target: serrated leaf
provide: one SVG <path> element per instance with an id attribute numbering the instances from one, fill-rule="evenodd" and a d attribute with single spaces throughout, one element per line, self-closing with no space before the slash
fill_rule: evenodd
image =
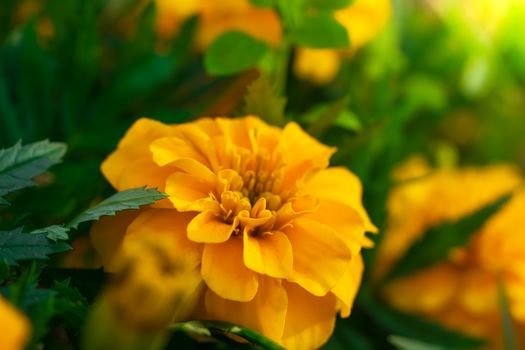
<path id="1" fill-rule="evenodd" d="M 429 344 L 415 340 L 404 337 L 392 335 L 388 338 L 390 343 L 394 345 L 399 350 L 447 350 L 446 348 Z"/>
<path id="2" fill-rule="evenodd" d="M 302 47 L 317 48 L 349 48 L 350 43 L 347 31 L 333 16 L 327 13 L 320 13 L 315 15 L 306 17 L 302 23 L 293 31 L 292 36 L 294 43 Z"/>
<path id="3" fill-rule="evenodd" d="M 67 228 L 61 225 L 54 225 L 35 230 L 30 233 L 34 234 L 41 233 L 41 234 L 45 234 L 47 238 L 51 240 L 56 242 L 58 240 L 68 240 L 69 238 L 68 234 L 69 230 L 69 228 Z"/>
<path id="4" fill-rule="evenodd" d="M 86 318 L 88 311 L 88 302 L 80 293 L 76 288 L 70 286 L 70 280 L 67 279 L 61 282 L 55 281 L 52 287 L 53 290 L 57 292 L 57 299 L 58 303 L 56 305 L 57 313 L 61 315 L 62 318 L 69 327 L 74 328 L 78 328 Z"/>
<path id="5" fill-rule="evenodd" d="M 385 330 L 388 334 L 395 334 L 400 336 L 407 337 L 423 342 L 443 347 L 446 349 L 478 349 L 486 343 L 483 339 L 471 337 L 455 331 L 451 330 L 412 314 L 406 313 L 395 309 L 372 297 L 371 291 L 364 287 L 360 293 L 358 299 L 359 307 L 363 308 L 368 316 L 380 327 Z"/>
<path id="6" fill-rule="evenodd" d="M 0 150 L 0 204 L 8 203 L 1 197 L 6 194 L 20 189 L 34 185 L 32 178 L 44 172 L 51 166 L 61 161 L 62 158 L 66 151 L 66 146 L 61 143 L 52 143 L 47 140 L 37 142 L 22 146 L 20 142 L 9 148 Z"/>
<path id="7" fill-rule="evenodd" d="M 17 265 L 17 261 L 32 259 L 48 259 L 48 255 L 64 252 L 72 248 L 68 244 L 60 242 L 58 243 L 52 241 L 47 238 L 45 234 L 38 233 L 36 234 L 22 233 L 22 228 L 18 228 L 10 231 L 0 231 L 0 260 L 4 261 L 9 265 Z"/>
<path id="8" fill-rule="evenodd" d="M 244 33 L 237 31 L 230 31 L 221 35 L 214 40 L 207 50 L 204 57 L 204 62 L 207 73 L 213 76 L 229 75 L 244 71 L 258 63 L 265 54 L 268 48 L 267 44 Z"/>
<path id="9" fill-rule="evenodd" d="M 464 246 L 473 234 L 478 231 L 489 218 L 500 210 L 503 205 L 511 198 L 511 194 L 507 194 L 480 209 L 472 214 L 460 219 L 455 222 L 448 222 L 436 227 L 433 227 L 426 231 L 420 240 L 416 241 L 407 251 L 403 257 L 396 263 L 385 279 L 390 280 L 412 273 L 420 269 L 428 267 L 445 259 L 453 248 Z"/>
<path id="10" fill-rule="evenodd" d="M 278 95 L 274 87 L 273 87 L 268 79 L 262 75 L 252 82 L 247 88 L 247 93 L 244 98 L 245 103 L 244 112 L 247 115 L 253 115 L 257 116 L 271 124 L 276 125 L 281 125 L 284 123 L 286 98 Z"/>
<path id="11" fill-rule="evenodd" d="M 157 201 L 165 198 L 168 196 L 154 188 L 138 187 L 140 188 L 129 189 L 115 194 L 104 200 L 94 207 L 85 211 L 72 220 L 67 226 L 69 228 L 76 228 L 80 223 L 90 221 L 96 220 L 103 216 L 113 216 L 120 211 L 132 209 L 138 209 L 140 206 L 152 204 Z"/>

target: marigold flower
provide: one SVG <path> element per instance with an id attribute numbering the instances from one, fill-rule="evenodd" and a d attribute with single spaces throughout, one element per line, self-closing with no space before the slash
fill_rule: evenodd
<path id="1" fill-rule="evenodd" d="M 344 316 L 348 316 L 360 282 L 363 266 L 360 251 L 362 246 L 371 246 L 364 231 L 376 231 L 361 203 L 361 186 L 357 177 L 344 168 L 327 168 L 334 149 L 321 144 L 307 134 L 295 123 L 290 123 L 282 129 L 270 126 L 255 117 L 246 117 L 241 119 L 207 118 L 180 125 L 167 125 L 148 119 L 140 119 L 129 130 L 115 151 L 102 163 L 102 171 L 111 184 L 118 190 L 144 185 L 156 187 L 170 196 L 137 214 L 103 219 L 92 228 L 92 238 L 107 267 L 112 268 L 111 256 L 120 239 L 131 232 L 144 235 L 164 234 L 176 237 L 174 251 L 191 259 L 199 268 L 205 287 L 202 300 L 192 318 L 224 320 L 252 328 L 290 348 L 306 349 L 318 347 L 326 341 L 333 330 L 336 309 Z"/>
<path id="2" fill-rule="evenodd" d="M 0 329 L 2 330 L 2 334 L 0 337 L 0 349 L 7 350 L 19 350 L 24 349 L 29 340 L 30 334 L 30 324 L 27 318 L 22 313 L 0 296 Z"/>
<path id="3" fill-rule="evenodd" d="M 492 343 L 490 348 L 499 348 L 501 339 L 500 308 L 498 298 L 498 283 L 501 278 L 507 290 L 511 313 L 515 321 L 525 328 L 525 215 L 525 191 L 521 189 L 514 194 L 511 200 L 476 232 L 466 247 L 454 249 L 445 261 L 389 283 L 383 292 L 389 302 L 402 310 L 417 313 L 457 330 L 481 337 L 489 337 Z M 387 203 L 389 215 L 388 228 L 379 251 L 377 275 L 382 275 L 428 228 L 447 221 L 454 221 L 475 211 L 517 188 L 523 181 L 515 167 L 503 165 L 481 168 L 447 169 L 433 172 L 418 159 L 402 167 L 403 171 L 397 171 L 396 175 L 405 177 L 405 181 L 392 191 Z M 406 179 L 406 173 L 413 173 L 417 178 Z"/>

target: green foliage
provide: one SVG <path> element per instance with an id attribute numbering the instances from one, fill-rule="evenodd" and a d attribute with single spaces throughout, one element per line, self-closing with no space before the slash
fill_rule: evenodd
<path id="1" fill-rule="evenodd" d="M 140 187 L 119 192 L 104 200 L 94 207 L 87 210 L 80 214 L 68 223 L 67 228 L 77 228 L 79 224 L 83 222 L 96 220 L 103 216 L 113 216 L 120 211 L 132 209 L 137 209 L 141 206 L 151 204 L 158 200 L 166 198 L 168 196 L 152 188 Z"/>
<path id="2" fill-rule="evenodd" d="M 60 282 L 55 281 L 51 289 L 56 292 L 56 312 L 62 319 L 68 328 L 77 329 L 84 321 L 88 313 L 88 303 L 84 296 L 81 295 L 77 288 L 70 286 L 70 280 L 68 279 Z"/>
<path id="3" fill-rule="evenodd" d="M 387 280 L 394 279 L 414 272 L 423 268 L 428 267 L 445 259 L 453 248 L 464 246 L 469 240 L 482 226 L 489 218 L 500 210 L 512 196 L 508 194 L 483 207 L 470 215 L 451 223 L 449 222 L 443 224 L 432 228 L 425 232 L 421 239 L 414 243 L 392 269 L 388 275 Z"/>
<path id="4" fill-rule="evenodd" d="M 224 340 L 229 344 L 237 344 L 235 340 L 231 339 L 230 335 L 241 338 L 248 342 L 251 348 L 273 350 L 283 350 L 284 348 L 259 333 L 244 327 L 239 326 L 231 323 L 218 321 L 189 321 L 174 324 L 169 328 L 173 331 L 181 331 L 194 336 L 203 337 L 215 337 L 219 339 Z"/>
<path id="5" fill-rule="evenodd" d="M 514 333 L 514 326 L 510 309 L 508 295 L 503 281 L 500 277 L 498 284 L 498 296 L 500 307 L 500 312 L 502 321 L 502 325 L 503 343 L 506 350 L 517 350 L 518 348 L 516 340 L 517 339 Z"/>
<path id="6" fill-rule="evenodd" d="M 8 204 L 2 197 L 6 194 L 35 184 L 31 180 L 31 179 L 47 170 L 52 165 L 60 162 L 66 150 L 66 145 L 59 143 L 51 143 L 46 140 L 22 146 L 20 142 L 9 148 L 0 150 L 0 204 Z"/>
<path id="7" fill-rule="evenodd" d="M 285 115 L 286 98 L 278 95 L 268 79 L 261 75 L 248 86 L 246 95 L 244 97 L 245 106 L 243 112 L 247 115 L 253 115 L 257 116 L 271 124 L 276 125 L 281 125 L 284 123 Z"/>
<path id="8" fill-rule="evenodd" d="M 446 350 L 446 348 L 438 346 L 431 345 L 418 341 L 403 337 L 395 336 L 390 336 L 389 339 L 392 344 L 395 345 L 398 350 Z"/>
<path id="9" fill-rule="evenodd" d="M 319 48 L 347 48 L 350 44 L 349 38 L 346 30 L 331 14 L 325 13 L 321 13 L 305 17 L 302 22 L 292 33 L 292 38 L 294 43 L 302 47 Z"/>
<path id="10" fill-rule="evenodd" d="M 339 9 L 344 8 L 350 6 L 353 2 L 355 0 L 306 0 L 306 2 L 307 6 L 311 6 L 318 9 L 331 10 Z"/>
<path id="11" fill-rule="evenodd" d="M 47 238 L 45 234 L 37 233 L 23 233 L 21 228 L 10 230 L 11 231 L 0 231 L 0 260 L 6 262 L 10 265 L 17 265 L 17 262 L 21 260 L 40 259 L 48 259 L 48 255 L 64 252 L 72 248 L 68 244 L 61 242 L 54 242 Z"/>
<path id="12" fill-rule="evenodd" d="M 59 225 L 53 225 L 39 229 L 33 231 L 32 234 L 36 234 L 40 233 L 45 234 L 47 238 L 51 240 L 56 242 L 58 240 L 68 240 L 69 238 L 68 233 L 69 229 L 63 226 Z"/>
<path id="13" fill-rule="evenodd" d="M 260 61 L 265 54 L 268 48 L 264 42 L 255 39 L 244 33 L 237 31 L 231 31 L 223 34 L 216 38 L 207 50 L 205 56 L 204 61 L 206 70 L 210 75 L 215 76 L 228 75 L 240 72 L 252 67 Z"/>

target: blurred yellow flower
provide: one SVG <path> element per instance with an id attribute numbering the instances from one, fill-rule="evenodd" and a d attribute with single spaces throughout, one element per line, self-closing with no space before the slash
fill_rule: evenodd
<path id="1" fill-rule="evenodd" d="M 501 331 L 498 296 L 498 282 L 501 277 L 507 290 L 512 315 L 515 321 L 525 327 L 525 208 L 525 191 L 521 189 L 514 194 L 513 198 L 476 233 L 466 247 L 454 249 L 446 261 L 394 281 L 385 288 L 384 295 L 391 304 L 403 310 L 418 313 L 452 328 L 477 336 L 490 338 L 493 342 L 490 348 L 498 348 Z M 404 182 L 394 188 L 388 200 L 389 221 L 388 228 L 379 251 L 377 274 L 383 275 L 428 228 L 447 221 L 454 221 L 475 211 L 517 188 L 523 181 L 516 168 L 504 165 L 490 167 L 440 170 L 433 172 L 419 159 L 413 159 L 396 172 L 396 176 L 404 176 Z M 407 180 L 406 173 L 416 176 Z"/>
<path id="2" fill-rule="evenodd" d="M 173 251 L 194 261 L 206 286 L 201 303 L 192 318 L 224 320 L 252 328 L 291 349 L 306 349 L 320 347 L 332 333 L 337 309 L 344 316 L 348 316 L 359 285 L 363 268 L 360 249 L 372 244 L 365 236 L 365 231 L 376 232 L 361 203 L 361 186 L 358 178 L 345 168 L 327 168 L 334 149 L 324 146 L 308 135 L 296 123 L 290 123 L 282 129 L 270 126 L 255 117 L 246 117 L 241 119 L 207 118 L 180 125 L 167 125 L 148 119 L 140 119 L 132 126 L 113 153 L 102 163 L 102 171 L 111 184 L 118 190 L 144 185 L 158 188 L 169 195 L 169 199 L 161 201 L 137 214 L 129 214 L 125 217 L 107 218 L 95 225 L 92 231 L 93 242 L 108 267 L 112 268 L 111 257 L 120 240 L 135 232 L 150 235 L 166 234 L 175 237 Z"/>
<path id="3" fill-rule="evenodd" d="M 391 15 L 391 0 L 354 0 L 351 5 L 335 12 L 335 17 L 338 22 L 345 27 L 349 35 L 351 50 L 345 50 L 298 48 L 294 64 L 294 71 L 300 77 L 319 84 L 324 84 L 333 80 L 339 71 L 341 63 L 345 58 L 351 55 L 357 50 L 373 39 L 385 26 Z"/>
<path id="4" fill-rule="evenodd" d="M 30 334 L 30 324 L 27 318 L 22 313 L 0 296 L 0 327 L 1 331 L 0 342 L 0 349 L 5 350 L 20 350 L 24 349 L 29 340 Z"/>
<path id="5" fill-rule="evenodd" d="M 197 0 L 183 1 L 157 0 L 158 13 L 157 20 L 157 31 L 161 37 L 171 37 L 178 31 L 183 21 L 190 17 L 195 15 L 199 17 L 199 21 L 197 33 L 197 47 L 203 51 L 217 36 L 229 30 L 238 30 L 246 33 L 273 46 L 278 46 L 282 41 L 282 30 L 279 17 L 273 10 L 269 9 L 256 7 L 250 4 L 249 0 Z M 351 50 L 315 49 L 301 48 L 297 50 L 294 66 L 295 73 L 300 77 L 320 84 L 327 83 L 334 79 L 339 70 L 342 60 L 374 38 L 386 24 L 391 15 L 391 0 L 356 0 L 348 7 L 335 11 L 335 19 L 347 29 L 351 44 Z"/>
<path id="6" fill-rule="evenodd" d="M 145 232 L 140 225 L 145 223 L 138 220 L 128 228 L 128 233 L 122 242 L 120 248 L 112 258 L 111 270 L 114 274 L 113 280 L 95 303 L 85 328 L 83 346 L 85 350 L 98 349 L 160 349 L 166 340 L 165 329 L 172 322 L 183 320 L 192 312 L 200 295 L 201 278 L 194 261 L 177 250 L 177 236 L 163 234 L 154 230 Z"/>

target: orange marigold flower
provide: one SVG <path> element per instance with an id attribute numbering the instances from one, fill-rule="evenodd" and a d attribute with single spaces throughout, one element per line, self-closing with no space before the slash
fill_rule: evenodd
<path id="1" fill-rule="evenodd" d="M 476 232 L 467 246 L 454 249 L 446 260 L 438 264 L 392 282 L 383 291 L 386 298 L 391 304 L 403 310 L 420 314 L 454 329 L 479 337 L 487 337 L 492 341 L 490 348 L 500 349 L 501 343 L 500 308 L 498 298 L 498 283 L 501 278 L 507 290 L 512 317 L 525 330 L 525 226 L 525 191 L 521 189 L 516 191 L 511 200 Z M 519 187 L 524 182 L 516 168 L 504 165 L 481 168 L 446 169 L 433 172 L 419 159 L 414 159 L 394 173 L 396 177 L 403 177 L 404 181 L 392 191 L 387 203 L 389 215 L 388 228 L 379 251 L 377 275 L 383 275 L 428 228 L 447 221 L 455 221 L 477 210 Z M 407 179 L 406 174 L 414 174 L 415 178 Z"/>
<path id="2" fill-rule="evenodd" d="M 102 172 L 115 188 L 120 190 L 143 185 L 157 187 L 170 197 L 136 213 L 128 213 L 99 221 L 92 229 L 92 239 L 106 266 L 112 268 L 111 257 L 122 238 L 129 233 L 150 235 L 165 234 L 175 237 L 173 249 L 193 260 L 198 267 L 205 286 L 202 300 L 192 318 L 224 320 L 252 328 L 290 348 L 305 349 L 318 347 L 326 341 L 333 330 L 336 309 L 344 316 L 348 316 L 360 282 L 363 266 L 360 249 L 372 244 L 365 236 L 365 231 L 376 231 L 361 203 L 361 186 L 358 178 L 345 168 L 327 168 L 334 149 L 321 144 L 307 134 L 295 123 L 290 123 L 282 129 L 268 125 L 253 116 L 237 119 L 207 118 L 180 125 L 167 125 L 148 119 L 140 119 L 132 126 L 113 153 L 102 164 Z"/>
<path id="3" fill-rule="evenodd" d="M 0 296 L 0 328 L 2 331 L 0 338 L 0 349 L 5 350 L 22 350 L 29 341 L 30 333 L 30 324 L 27 318 L 22 313 Z"/>

